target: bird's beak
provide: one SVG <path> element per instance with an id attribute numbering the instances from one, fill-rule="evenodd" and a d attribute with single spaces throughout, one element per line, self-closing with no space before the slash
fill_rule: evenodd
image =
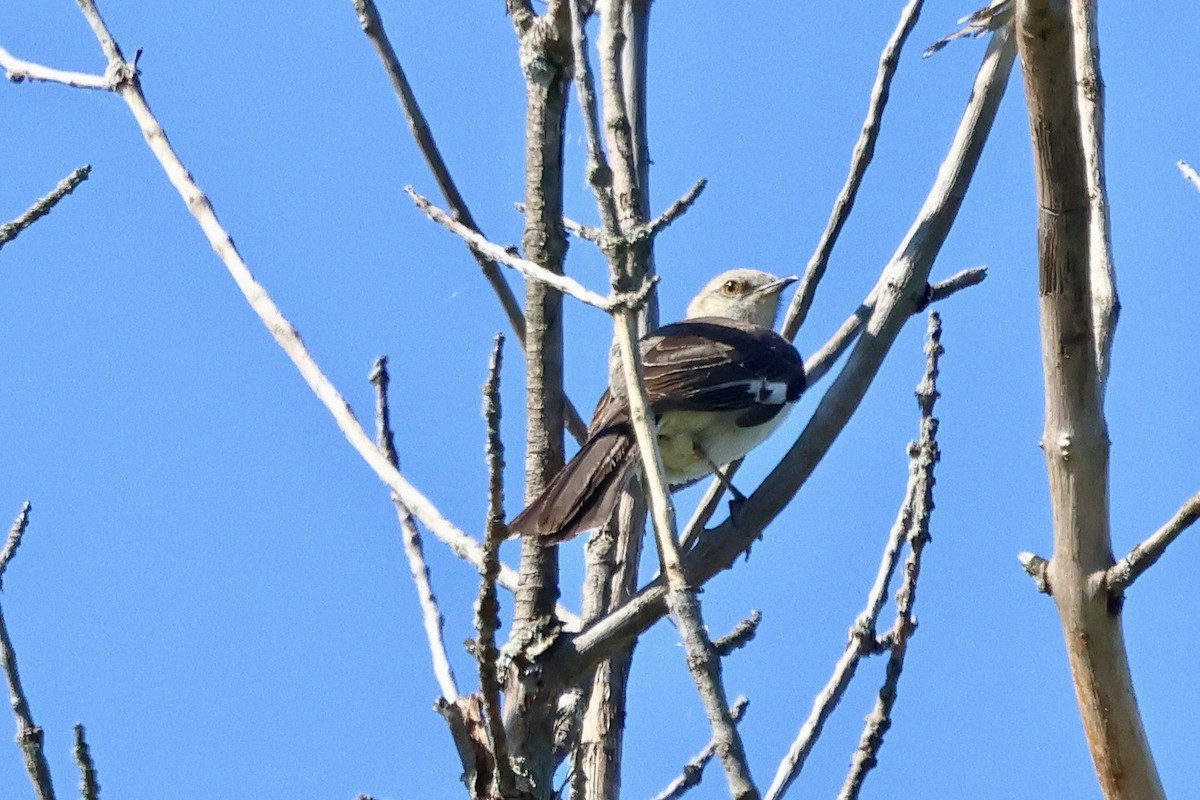
<path id="1" fill-rule="evenodd" d="M 778 294 L 798 280 L 798 276 L 786 276 L 778 279 L 759 288 L 757 293 L 764 294 Z"/>

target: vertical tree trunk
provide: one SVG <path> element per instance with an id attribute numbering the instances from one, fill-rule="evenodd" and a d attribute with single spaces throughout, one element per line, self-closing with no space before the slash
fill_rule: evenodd
<path id="1" fill-rule="evenodd" d="M 521 33 L 520 55 L 527 86 L 526 120 L 525 225 L 522 241 L 525 257 L 561 275 L 568 242 L 563 227 L 563 136 L 570 77 L 569 19 L 564 3 L 551 3 L 545 14 Z M 545 697 L 531 662 L 552 643 L 557 634 L 555 607 L 559 591 L 557 547 L 546 547 L 532 537 L 522 540 L 520 582 L 515 598 L 513 636 L 519 645 L 506 691 L 506 718 L 510 750 L 519 775 L 527 781 L 526 792 L 538 799 L 553 797 L 555 697 Z M 527 407 L 526 500 L 535 498 L 563 464 L 563 339 L 561 294 L 534 280 L 526 283 L 526 341 Z"/>
<path id="2" fill-rule="evenodd" d="M 1049 586 L 1060 617 L 1083 725 L 1100 783 L 1107 799 L 1146 800 L 1163 796 L 1134 695 L 1120 620 L 1121 598 L 1109 596 L 1103 577 L 1113 562 L 1109 529 L 1108 466 L 1109 444 L 1102 400 L 1102 385 L 1094 331 L 1089 249 L 1089 200 L 1077 99 L 1070 0 L 1018 0 L 1016 26 L 1025 82 L 1034 155 L 1038 209 L 1039 301 L 1045 388 L 1045 427 L 1042 440 L 1051 492 L 1054 551 L 1048 570 Z"/>

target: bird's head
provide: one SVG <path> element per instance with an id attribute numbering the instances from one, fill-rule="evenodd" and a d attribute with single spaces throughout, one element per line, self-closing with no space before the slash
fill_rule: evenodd
<path id="1" fill-rule="evenodd" d="M 757 270 L 741 268 L 722 273 L 711 280 L 687 306 L 687 318 L 706 317 L 720 317 L 772 328 L 778 312 L 781 292 L 798 279 L 794 276 L 780 277 Z"/>

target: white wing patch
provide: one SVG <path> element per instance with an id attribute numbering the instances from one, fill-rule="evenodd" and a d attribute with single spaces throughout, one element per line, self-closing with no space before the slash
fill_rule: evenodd
<path id="1" fill-rule="evenodd" d="M 788 388 L 786 383 L 769 381 L 764 379 L 751 384 L 751 390 L 756 396 L 757 402 L 767 405 L 781 405 L 787 402 L 787 392 Z"/>

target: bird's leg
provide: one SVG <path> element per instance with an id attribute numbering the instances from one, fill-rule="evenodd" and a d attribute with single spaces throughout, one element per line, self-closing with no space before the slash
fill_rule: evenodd
<path id="1" fill-rule="evenodd" d="M 735 501 L 739 503 L 744 502 L 747 498 L 733 485 L 731 481 L 703 450 L 699 445 L 694 444 L 694 450 L 698 454 L 711 470 L 722 486 L 732 494 Z"/>
<path id="2" fill-rule="evenodd" d="M 748 498 L 734 486 L 729 478 L 698 445 L 694 445 L 695 452 L 702 458 L 712 471 L 714 475 L 724 488 L 730 492 L 732 496 L 728 504 L 730 519 L 735 527 L 741 527 L 739 520 L 741 508 Z"/>

